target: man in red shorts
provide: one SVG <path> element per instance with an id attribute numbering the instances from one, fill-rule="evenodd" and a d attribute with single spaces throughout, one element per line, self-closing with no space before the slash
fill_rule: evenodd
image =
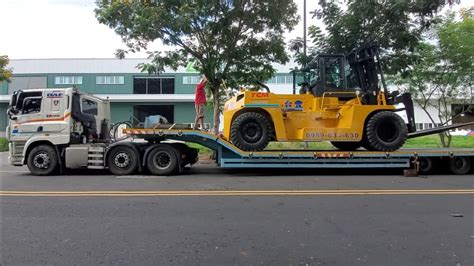
<path id="1" fill-rule="evenodd" d="M 195 119 L 194 128 L 192 129 L 196 129 L 198 128 L 198 124 L 200 124 L 201 129 L 204 129 L 204 119 L 206 100 L 205 87 L 208 82 L 208 80 L 205 75 L 203 75 L 201 81 L 197 84 L 195 94 L 195 109 L 196 115 Z"/>

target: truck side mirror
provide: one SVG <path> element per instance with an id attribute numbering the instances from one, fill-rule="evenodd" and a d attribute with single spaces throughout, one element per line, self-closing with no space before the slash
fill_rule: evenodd
<path id="1" fill-rule="evenodd" d="M 16 120 L 18 119 L 17 116 L 14 116 L 19 112 L 13 112 L 15 111 L 9 108 L 7 111 L 8 116 L 10 120 Z"/>

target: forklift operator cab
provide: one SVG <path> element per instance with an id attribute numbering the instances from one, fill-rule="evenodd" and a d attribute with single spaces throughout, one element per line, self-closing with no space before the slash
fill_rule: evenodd
<path id="1" fill-rule="evenodd" d="M 356 85 L 355 87 L 353 74 L 349 65 L 346 60 L 345 56 L 341 54 L 332 55 L 328 54 L 320 55 L 307 65 L 308 67 L 295 73 L 295 77 L 294 82 L 303 79 L 303 82 L 299 83 L 300 89 L 300 94 L 310 93 L 316 97 L 322 97 L 325 92 L 337 92 L 339 98 L 344 98 L 341 100 L 347 100 L 355 98 L 356 94 L 354 93 L 359 89 Z"/>

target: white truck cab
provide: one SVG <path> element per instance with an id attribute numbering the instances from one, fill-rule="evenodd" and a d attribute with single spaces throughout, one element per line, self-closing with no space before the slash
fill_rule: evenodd
<path id="1" fill-rule="evenodd" d="M 75 160 L 61 160 L 56 157 L 68 156 L 68 149 L 70 149 L 69 155 L 71 159 L 76 156 L 73 150 L 79 147 L 84 153 L 91 147 L 99 147 L 109 139 L 110 109 L 109 101 L 97 97 L 90 94 L 82 93 L 73 88 L 49 88 L 45 89 L 18 90 L 12 96 L 7 113 L 9 118 L 9 122 L 6 131 L 7 138 L 9 142 L 9 159 L 11 165 L 22 165 L 27 164 L 32 174 L 50 174 L 57 169 L 62 161 L 74 168 L 83 166 L 85 161 L 87 167 L 87 157 L 79 162 Z"/>

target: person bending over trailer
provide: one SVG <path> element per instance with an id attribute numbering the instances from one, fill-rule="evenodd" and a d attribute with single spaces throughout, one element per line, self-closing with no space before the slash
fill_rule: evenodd
<path id="1" fill-rule="evenodd" d="M 206 100 L 205 87 L 208 82 L 207 76 L 203 75 L 201 81 L 197 84 L 195 94 L 195 110 L 196 114 L 193 129 L 197 129 L 199 123 L 201 129 L 204 129 L 204 119 Z"/>

